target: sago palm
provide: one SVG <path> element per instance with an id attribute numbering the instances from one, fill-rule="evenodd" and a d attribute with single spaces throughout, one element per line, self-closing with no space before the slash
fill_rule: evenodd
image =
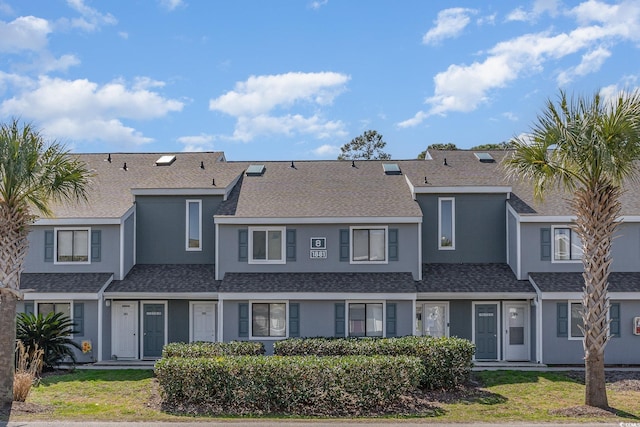
<path id="1" fill-rule="evenodd" d="M 72 347 L 74 347 L 81 351 L 81 346 L 71 338 L 71 334 L 77 333 L 74 329 L 74 323 L 68 316 L 60 312 L 51 312 L 44 316 L 41 314 L 36 315 L 31 313 L 20 313 L 17 317 L 17 321 L 16 338 L 22 342 L 24 346 L 30 350 L 39 349 L 43 350 L 43 365 L 45 369 L 50 369 L 67 359 L 75 362 L 76 358 Z"/>
<path id="2" fill-rule="evenodd" d="M 38 215 L 51 215 L 50 205 L 52 201 L 73 201 L 85 198 L 90 174 L 84 163 L 68 155 L 67 151 L 59 144 L 55 143 L 48 144 L 37 130 L 28 124 L 21 125 L 15 118 L 10 123 L 0 125 L 0 326 L 0 407 L 11 403 L 13 395 L 13 380 L 16 314 L 16 301 L 21 298 L 19 283 L 25 256 L 28 249 L 28 242 L 27 238 L 31 225 Z"/>
<path id="3" fill-rule="evenodd" d="M 608 281 L 611 263 L 611 243 L 620 220 L 621 204 L 620 199 L 625 183 L 636 179 L 638 175 L 637 162 L 640 158 L 640 91 L 631 93 L 621 92 L 614 100 L 606 100 L 597 93 L 593 98 L 567 99 L 566 93 L 561 92 L 557 104 L 549 99 L 543 113 L 539 115 L 528 137 L 514 139 L 514 155 L 505 157 L 505 163 L 511 174 L 533 184 L 535 197 L 541 198 L 552 188 L 564 190 L 570 196 L 572 213 L 576 216 L 575 231 L 581 239 L 583 254 L 582 258 L 584 283 L 582 316 L 584 337 L 583 342 L 585 363 L 586 405 L 608 408 L 604 371 L 604 350 L 609 338 L 609 325 L 607 314 L 609 310 Z"/>

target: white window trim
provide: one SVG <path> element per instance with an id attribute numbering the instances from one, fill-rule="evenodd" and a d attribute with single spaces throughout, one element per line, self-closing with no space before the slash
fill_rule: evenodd
<path id="1" fill-rule="evenodd" d="M 572 235 L 575 231 L 572 226 L 567 224 L 568 225 L 555 225 L 551 226 L 551 262 L 554 263 L 564 264 L 571 263 L 581 263 L 582 259 L 559 260 L 555 258 L 555 244 L 556 246 L 555 231 L 557 229 L 569 229 Z M 571 237 L 569 244 L 571 247 Z"/>
<path id="2" fill-rule="evenodd" d="M 91 260 L 92 256 L 91 251 L 91 227 L 55 227 L 54 230 L 54 257 L 53 262 L 57 265 L 82 265 L 91 264 Z M 58 231 L 87 231 L 87 255 L 88 253 L 87 261 L 58 261 Z"/>
<path id="3" fill-rule="evenodd" d="M 417 331 L 419 334 L 419 336 L 427 336 L 424 332 L 424 321 L 425 305 L 443 305 L 445 308 L 445 337 L 450 337 L 450 309 L 449 305 L 450 305 L 448 301 L 417 301 L 416 306 L 420 306 L 422 311 L 421 313 L 422 319 L 422 331 Z"/>
<path id="4" fill-rule="evenodd" d="M 361 337 L 355 337 L 350 335 L 349 324 L 349 319 L 350 304 L 382 304 L 383 313 L 382 322 L 382 338 L 386 338 L 386 325 L 387 321 L 386 304 L 386 300 L 346 300 L 345 303 L 345 338 L 373 338 L 366 336 L 366 315 L 365 318 L 365 336 Z"/>
<path id="5" fill-rule="evenodd" d="M 438 250 L 455 250 L 455 198 L 451 197 L 439 197 L 438 200 Z M 452 242 L 451 246 L 442 246 L 442 240 L 441 242 L 442 232 L 442 201 L 451 201 L 451 228 Z"/>
<path id="6" fill-rule="evenodd" d="M 248 227 L 248 264 L 286 264 L 286 227 Z M 253 231 L 264 231 L 268 234 L 269 231 L 281 231 L 281 254 L 282 258 L 279 260 L 271 260 L 267 259 L 263 260 L 257 260 L 253 259 Z M 267 247 L 268 245 L 268 237 L 267 239 Z M 268 246 L 267 249 L 267 255 L 268 253 Z"/>
<path id="7" fill-rule="evenodd" d="M 389 262 L 388 245 L 389 247 L 388 236 L 388 226 L 350 226 L 349 234 L 349 256 L 350 264 L 388 264 Z M 381 261 L 357 261 L 353 260 L 353 247 L 354 243 L 353 232 L 355 230 L 384 230 L 385 238 L 384 246 L 385 260 Z"/>
<path id="8" fill-rule="evenodd" d="M 38 316 L 39 312 L 39 304 L 70 304 L 70 313 L 69 317 L 72 323 L 74 322 L 74 302 L 70 300 L 54 300 L 48 301 L 34 301 L 34 315 Z M 73 338 L 75 334 L 69 334 L 68 337 Z"/>
<path id="9" fill-rule="evenodd" d="M 185 202 L 185 251 L 202 251 L 202 227 L 203 223 L 202 218 L 202 200 L 196 199 L 187 199 Z M 189 246 L 190 224 L 189 209 L 190 203 L 195 203 L 198 205 L 199 227 L 199 232 L 198 236 L 199 246 L 194 248 Z"/>
<path id="10" fill-rule="evenodd" d="M 289 301 L 275 300 L 250 300 L 249 303 L 249 340 L 256 341 L 274 341 L 283 340 L 289 338 Z M 285 304 L 285 335 L 280 337 L 265 336 L 253 337 L 253 303 L 258 304 Z"/>

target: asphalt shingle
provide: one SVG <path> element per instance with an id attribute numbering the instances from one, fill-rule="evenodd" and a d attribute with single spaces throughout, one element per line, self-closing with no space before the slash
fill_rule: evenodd
<path id="1" fill-rule="evenodd" d="M 568 273 L 530 273 L 530 277 L 542 292 L 582 292 L 584 285 L 584 280 L 581 272 L 570 272 Z M 609 292 L 640 292 L 640 272 L 611 272 L 609 278 Z"/>
<path id="2" fill-rule="evenodd" d="M 103 286 L 109 281 L 113 274 L 109 273 L 22 273 L 20 282 L 20 286 L 22 290 L 37 292 L 56 293 L 98 293 Z"/>
<path id="3" fill-rule="evenodd" d="M 218 291 L 219 281 L 215 281 L 213 265 L 191 264 L 168 264 L 146 265 L 138 264 L 128 273 L 124 280 L 113 281 L 104 293 L 117 292 L 128 292 L 141 293 L 156 292 L 161 293 L 206 292 L 214 293 Z"/>
<path id="4" fill-rule="evenodd" d="M 423 280 L 417 282 L 417 293 L 431 293 L 435 292 L 452 293 L 461 292 L 468 293 L 530 293 L 534 295 L 535 291 L 529 281 L 518 281 L 509 266 L 505 264 L 423 264 Z"/>

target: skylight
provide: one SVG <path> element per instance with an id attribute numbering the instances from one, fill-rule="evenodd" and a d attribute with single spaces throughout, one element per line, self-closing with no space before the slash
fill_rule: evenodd
<path id="1" fill-rule="evenodd" d="M 493 157 L 488 153 L 474 153 L 474 154 L 478 159 L 480 162 L 485 163 L 494 163 L 495 161 Z"/>
<path id="2" fill-rule="evenodd" d="M 260 176 L 264 173 L 265 167 L 264 165 L 257 165 L 251 164 L 246 171 L 246 175 L 249 176 Z"/>
<path id="3" fill-rule="evenodd" d="M 384 164 L 383 162 L 383 167 L 385 175 L 400 175 L 401 171 L 397 163 L 388 163 Z"/>
<path id="4" fill-rule="evenodd" d="M 157 166 L 166 166 L 170 165 L 176 160 L 176 156 L 174 155 L 164 155 L 159 158 L 155 163 Z"/>

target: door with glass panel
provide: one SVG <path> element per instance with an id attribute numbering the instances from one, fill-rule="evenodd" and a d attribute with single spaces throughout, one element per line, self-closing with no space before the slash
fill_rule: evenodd
<path id="1" fill-rule="evenodd" d="M 444 302 L 431 302 L 427 303 L 418 303 L 416 307 L 416 334 L 423 336 L 444 337 L 449 336 L 449 322 L 448 303 Z"/>
<path id="2" fill-rule="evenodd" d="M 505 336 L 504 340 L 505 344 L 505 360 L 510 361 L 526 361 L 530 360 L 529 348 L 528 315 L 528 304 L 524 303 L 504 303 L 504 314 Z"/>

